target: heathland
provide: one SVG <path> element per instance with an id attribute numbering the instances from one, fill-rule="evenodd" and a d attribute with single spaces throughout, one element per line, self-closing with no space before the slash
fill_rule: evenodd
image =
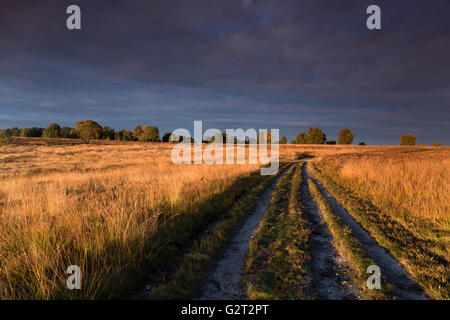
<path id="1" fill-rule="evenodd" d="M 274 178 L 259 176 L 259 165 L 174 165 L 170 157 L 173 144 L 128 142 L 105 144 L 72 144 L 70 140 L 23 139 L 21 143 L 0 145 L 0 299 L 112 298 L 133 296 L 148 281 L 155 283 L 161 298 L 194 296 L 195 282 L 202 282 L 201 275 L 215 258 L 244 217 L 250 213 L 258 196 Z M 299 166 L 299 155 L 313 157 L 309 163 L 312 174 L 380 245 L 388 250 L 430 298 L 448 299 L 450 220 L 450 149 L 446 147 L 282 145 L 279 150 L 282 164 Z M 309 181 L 301 176 L 301 167 L 295 167 L 280 181 L 272 196 L 271 204 L 254 239 L 267 242 L 263 247 L 252 242 L 246 269 L 258 279 L 279 275 L 283 277 L 283 287 L 270 287 L 270 282 L 264 282 L 263 288 L 254 280 L 247 282 L 250 297 L 289 298 L 305 298 L 318 297 L 309 291 L 310 261 L 314 259 L 310 250 L 308 238 L 313 227 L 304 212 L 301 189 Z M 335 220 L 334 224 L 329 225 L 337 253 L 342 255 L 361 277 L 361 255 L 353 255 L 342 239 L 342 232 L 348 232 L 347 243 L 358 241 Z M 82 290 L 68 290 L 66 286 L 66 270 L 69 265 L 80 265 L 84 280 Z M 178 279 L 187 282 L 192 291 L 180 293 Z M 362 290 L 356 296 L 375 297 Z M 390 292 L 374 298 L 390 298 Z M 212 232 L 205 236 L 204 231 L 213 226 Z M 295 286 L 303 288 L 300 292 L 292 291 Z M 314 199 L 321 202 L 316 189 Z M 358 278 L 354 286 L 362 285 Z"/>

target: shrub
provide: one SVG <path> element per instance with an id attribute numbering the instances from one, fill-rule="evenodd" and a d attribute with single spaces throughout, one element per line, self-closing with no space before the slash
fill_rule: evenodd
<path id="1" fill-rule="evenodd" d="M 361 142 L 357 145 L 364 146 L 367 144 L 365 142 Z"/>
<path id="2" fill-rule="evenodd" d="M 279 144 L 287 144 L 287 138 L 284 136 L 282 136 L 279 142 Z"/>
<path id="3" fill-rule="evenodd" d="M 411 134 L 405 134 L 400 137 L 400 145 L 403 145 L 412 146 L 416 145 L 416 136 Z"/>
<path id="4" fill-rule="evenodd" d="M 331 139 L 329 140 L 327 140 L 326 143 L 328 145 L 336 145 L 336 141 Z"/>
<path id="5" fill-rule="evenodd" d="M 438 142 L 434 142 L 432 146 L 437 147 L 441 147 L 444 145 L 442 143 Z"/>

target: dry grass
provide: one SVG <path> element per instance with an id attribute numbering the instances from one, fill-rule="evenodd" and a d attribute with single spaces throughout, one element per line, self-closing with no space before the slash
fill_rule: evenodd
<path id="1" fill-rule="evenodd" d="M 108 297 L 127 283 L 124 272 L 137 266 L 152 255 L 149 251 L 149 242 L 164 224 L 183 212 L 194 210 L 213 195 L 223 192 L 240 177 L 258 169 L 258 165 L 173 165 L 170 161 L 170 144 L 136 144 L 113 146 L 96 145 L 52 146 L 0 146 L 0 157 L 2 180 L 0 187 L 0 298 L 70 298 L 73 293 L 65 288 L 67 266 L 74 264 L 86 270 L 82 298 Z"/>
<path id="2" fill-rule="evenodd" d="M 391 251 L 432 297 L 448 299 L 450 293 L 448 279 L 450 271 L 448 267 L 450 259 L 450 201 L 448 196 L 450 189 L 450 148 L 414 147 L 397 147 L 396 149 L 367 153 L 326 156 L 318 164 L 326 185 L 352 213 L 362 225 L 374 235 L 377 240 Z"/>

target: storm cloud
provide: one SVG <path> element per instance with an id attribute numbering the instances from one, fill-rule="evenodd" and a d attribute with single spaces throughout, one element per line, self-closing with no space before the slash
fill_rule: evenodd
<path id="1" fill-rule="evenodd" d="M 182 127 L 191 129 L 194 120 L 204 120 L 204 127 L 231 128 L 277 128 L 290 139 L 311 126 L 322 127 L 329 138 L 335 138 L 340 127 L 349 127 L 355 132 L 357 140 L 372 144 L 397 144 L 401 133 L 415 133 L 419 142 L 431 143 L 437 140 L 450 145 L 450 4 L 448 0 L 423 1 L 307 0 L 124 0 L 22 1 L 0 0 L 0 127 L 21 126 L 45 126 L 54 121 L 64 126 L 88 118 L 117 129 L 132 128 L 137 124 L 158 126 L 162 132 Z M 66 27 L 66 8 L 72 4 L 80 5 L 82 12 L 82 31 L 69 31 Z M 381 8 L 382 30 L 366 29 L 366 7 L 375 3 Z"/>

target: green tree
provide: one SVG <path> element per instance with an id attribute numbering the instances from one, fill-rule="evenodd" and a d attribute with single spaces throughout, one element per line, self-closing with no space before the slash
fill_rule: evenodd
<path id="1" fill-rule="evenodd" d="M 416 136 L 411 134 L 405 134 L 400 137 L 400 145 L 403 145 L 412 146 L 416 145 Z"/>
<path id="2" fill-rule="evenodd" d="M 64 138 L 74 139 L 78 138 L 78 137 L 77 133 L 75 129 L 70 127 L 62 127 L 61 130 L 61 136 Z"/>
<path id="3" fill-rule="evenodd" d="M 119 141 L 124 140 L 123 137 L 123 131 L 115 131 L 114 134 L 114 140 Z"/>
<path id="4" fill-rule="evenodd" d="M 318 128 L 314 128 L 310 127 L 308 130 L 307 134 L 308 138 L 308 144 L 324 144 L 326 140 L 326 136 L 322 129 Z"/>
<path id="5" fill-rule="evenodd" d="M 11 127 L 9 130 L 9 136 L 12 137 L 16 136 L 20 136 L 20 129 L 17 127 Z"/>
<path id="6" fill-rule="evenodd" d="M 98 139 L 101 137 L 102 131 L 103 131 L 101 126 L 96 122 L 91 120 L 83 120 L 85 121 L 76 122 L 75 124 L 75 128 L 79 137 L 87 144 L 93 139 Z"/>
<path id="7" fill-rule="evenodd" d="M 121 131 L 122 135 L 122 140 L 127 141 L 132 141 L 133 139 L 133 135 L 131 131 L 124 129 L 126 130 Z"/>
<path id="8" fill-rule="evenodd" d="M 11 143 L 10 132 L 8 130 L 10 129 L 4 129 L 0 130 L 0 145 L 7 144 Z"/>
<path id="9" fill-rule="evenodd" d="M 444 145 L 442 143 L 438 142 L 434 142 L 432 146 L 437 147 L 441 147 Z"/>
<path id="10" fill-rule="evenodd" d="M 61 128 L 58 124 L 54 123 L 47 127 L 43 132 L 42 137 L 47 138 L 61 138 Z"/>
<path id="11" fill-rule="evenodd" d="M 338 144 L 343 145 L 348 145 L 352 144 L 355 136 L 353 132 L 349 129 L 348 128 L 344 128 L 340 130 L 338 136 Z"/>
<path id="12" fill-rule="evenodd" d="M 136 140 L 141 141 L 142 136 L 143 132 L 143 130 L 141 126 L 139 125 L 137 125 L 134 130 L 133 132 L 133 136 Z"/>
<path id="13" fill-rule="evenodd" d="M 302 132 L 300 132 L 296 137 L 296 144 L 307 144 L 308 142 L 308 135 L 306 133 Z"/>
<path id="14" fill-rule="evenodd" d="M 142 129 L 143 131 L 142 135 L 141 136 L 141 140 L 147 142 L 160 142 L 161 140 L 160 141 L 159 131 L 157 127 L 153 126 L 151 127 L 147 126 Z"/>
<path id="15" fill-rule="evenodd" d="M 101 139 L 106 140 L 114 140 L 115 138 L 115 131 L 114 129 L 107 126 L 106 126 L 102 128 L 102 130 Z"/>
<path id="16" fill-rule="evenodd" d="M 44 130 L 43 128 L 33 127 L 31 128 L 24 128 L 20 130 L 20 136 L 25 137 L 42 137 L 42 135 Z"/>
<path id="17" fill-rule="evenodd" d="M 279 144 L 287 144 L 287 138 L 284 136 L 282 136 L 279 142 Z"/>

